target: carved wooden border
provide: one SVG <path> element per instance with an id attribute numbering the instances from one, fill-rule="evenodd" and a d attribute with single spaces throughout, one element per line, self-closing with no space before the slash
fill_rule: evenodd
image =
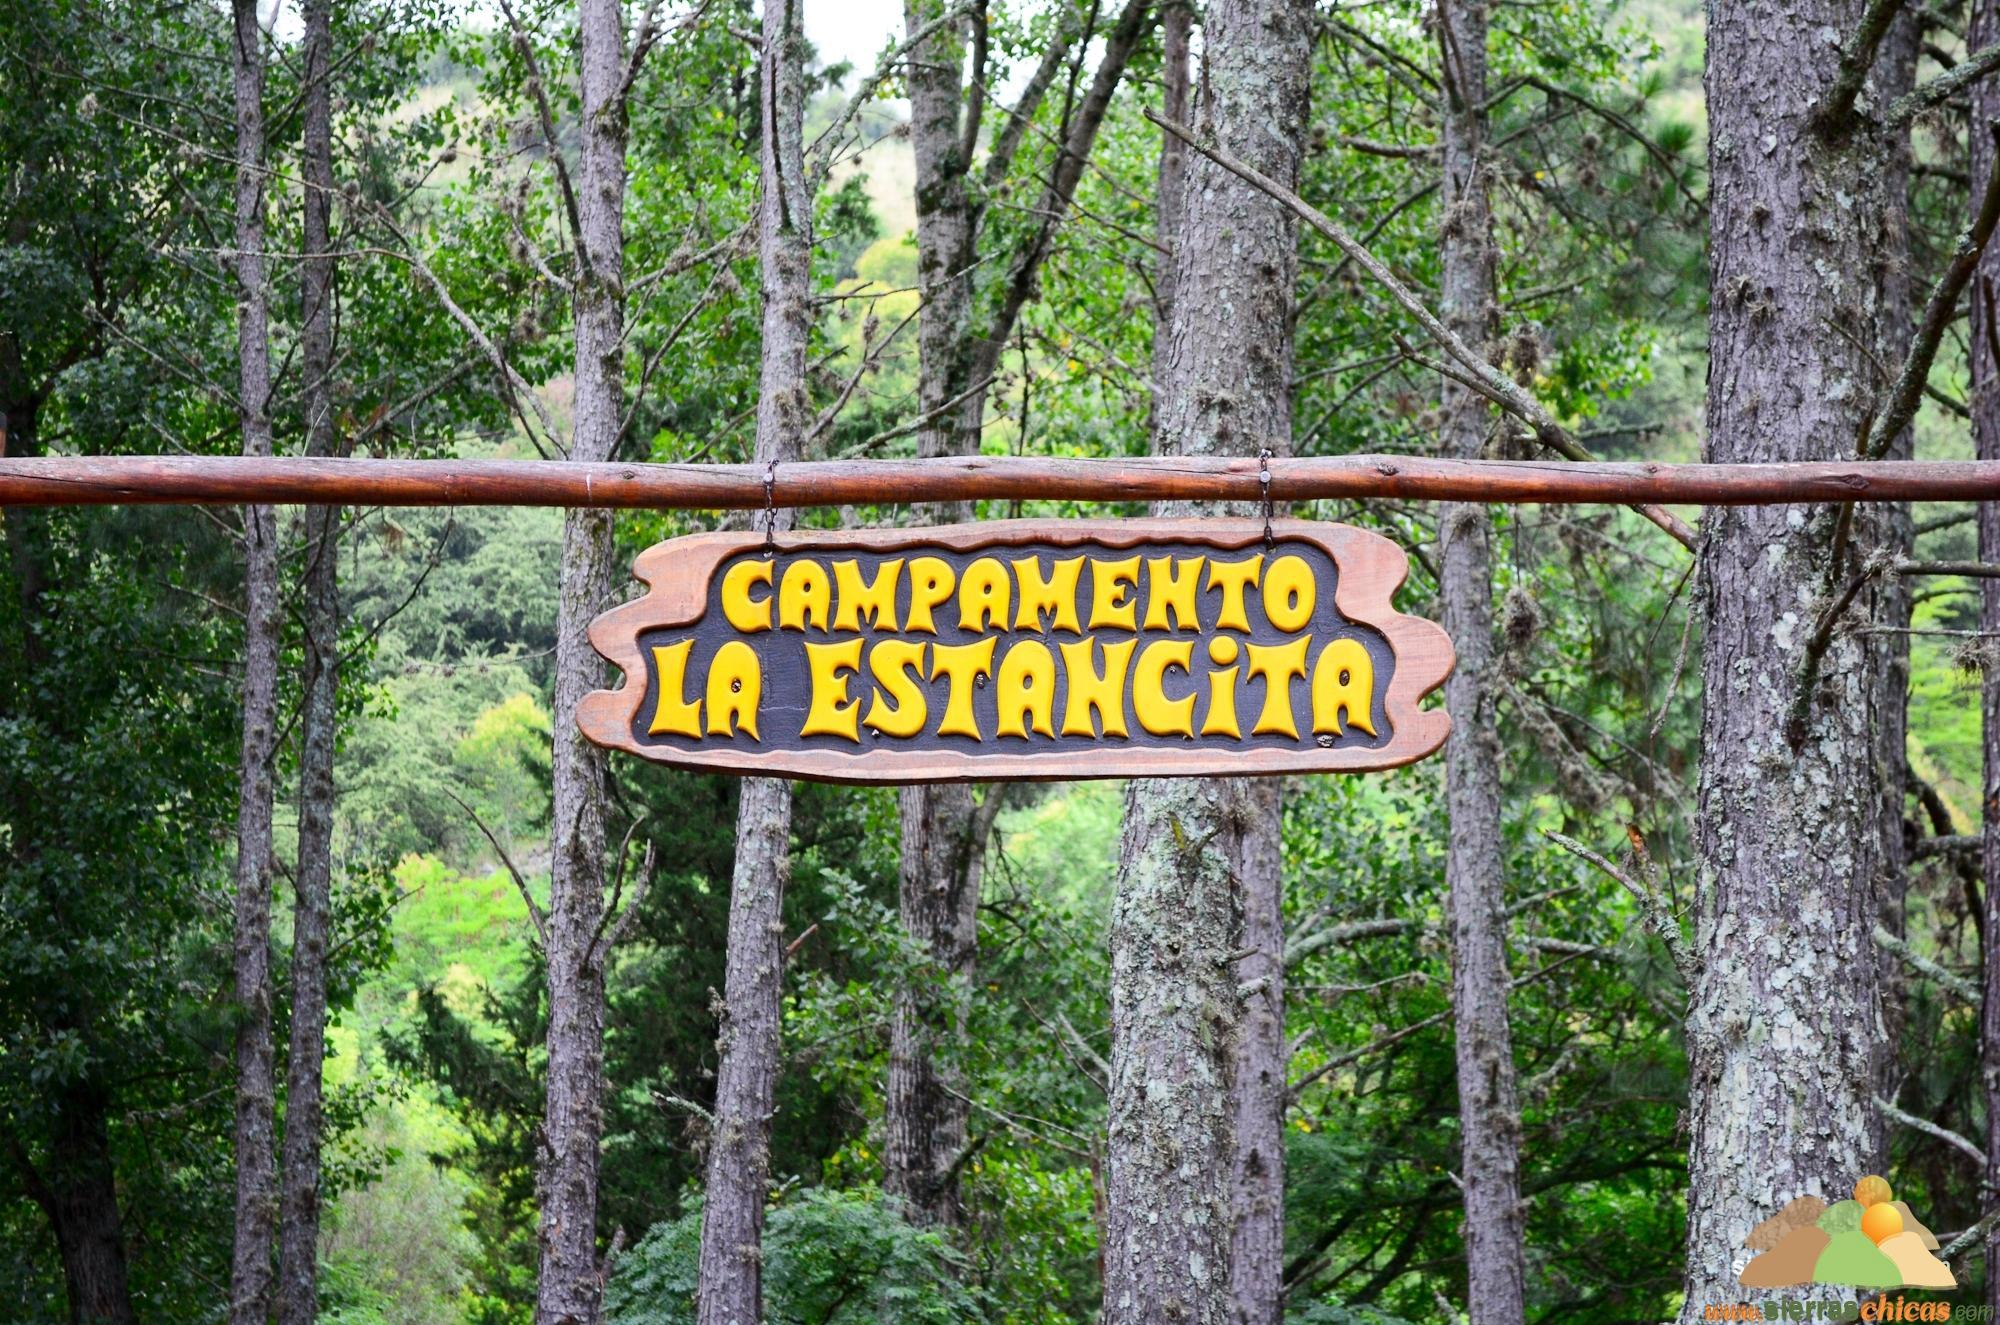
<path id="1" fill-rule="evenodd" d="M 1408 558 L 1399 546 L 1372 532 L 1340 524 L 1281 519 L 1272 525 L 1276 536 L 1316 544 L 1332 558 L 1339 572 L 1334 603 L 1349 620 L 1373 627 L 1385 637 L 1396 663 L 1384 702 L 1392 739 L 1380 748 L 1273 750 L 1105 748 L 1101 751 L 970 754 L 935 750 L 868 749 L 851 754 L 825 750 L 678 749 L 640 746 L 630 733 L 646 691 L 647 671 L 637 643 L 641 631 L 696 623 L 706 611 L 711 578 L 729 555 L 763 546 L 760 532 L 708 533 L 676 539 L 641 552 L 633 570 L 650 592 L 597 617 L 588 629 L 591 644 L 625 674 L 621 689 L 592 691 L 580 701 L 576 719 L 585 736 L 598 745 L 679 767 L 843 783 L 898 783 L 1352 772 L 1395 768 L 1426 757 L 1443 746 L 1451 721 L 1441 709 L 1424 709 L 1420 701 L 1447 679 L 1456 661 L 1453 646 L 1439 625 L 1396 611 L 1391 598 L 1407 575 Z M 778 548 L 786 552 L 856 549 L 885 552 L 936 546 L 964 552 L 1031 542 L 1059 546 L 1089 544 L 1120 549 L 1158 541 L 1179 541 L 1235 550 L 1262 544 L 1264 527 L 1256 521 L 1143 519 L 1105 522 L 1014 520 L 931 528 L 793 532 L 778 536 Z"/>

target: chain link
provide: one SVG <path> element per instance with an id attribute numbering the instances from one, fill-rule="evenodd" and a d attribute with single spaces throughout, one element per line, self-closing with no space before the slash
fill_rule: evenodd
<path id="1" fill-rule="evenodd" d="M 1260 466 L 1260 479 L 1263 521 L 1263 537 L 1265 550 L 1268 555 L 1274 548 L 1275 541 L 1273 529 L 1273 504 L 1269 463 L 1274 454 L 1270 447 L 1262 447 L 1259 452 Z"/>

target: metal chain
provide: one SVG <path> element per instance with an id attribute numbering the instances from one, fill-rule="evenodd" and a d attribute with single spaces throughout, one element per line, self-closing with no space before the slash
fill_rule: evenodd
<path id="1" fill-rule="evenodd" d="M 775 530 L 776 512 L 774 497 L 775 473 L 777 461 L 774 457 L 768 462 L 764 483 L 765 502 L 764 521 L 765 542 L 764 547 L 766 555 L 774 553 L 776 549 Z"/>
<path id="2" fill-rule="evenodd" d="M 1274 454 L 1270 447 L 1262 447 L 1259 453 L 1264 547 L 1268 555 L 1274 548 L 1275 540 L 1273 530 L 1273 501 L 1271 493 L 1271 474 L 1268 465 Z"/>

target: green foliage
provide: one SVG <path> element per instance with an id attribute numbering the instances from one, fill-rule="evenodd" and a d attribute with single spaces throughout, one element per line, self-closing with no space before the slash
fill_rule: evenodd
<path id="1" fill-rule="evenodd" d="M 913 1228 L 882 1197 L 870 1191 L 811 1189 L 786 1198 L 769 1211 L 764 1239 L 765 1319 L 773 1325 L 958 1325 L 977 1316 L 978 1299 L 960 1284 L 960 1257 L 938 1233 Z M 621 1259 L 606 1292 L 606 1315 L 612 1325 L 682 1325 L 694 1321 L 701 1214 L 697 1205 L 676 1221 L 656 1227 Z"/>

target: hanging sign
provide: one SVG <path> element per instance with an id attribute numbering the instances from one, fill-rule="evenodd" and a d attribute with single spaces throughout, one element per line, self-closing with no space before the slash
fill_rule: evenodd
<path id="1" fill-rule="evenodd" d="M 1280 520 L 1268 545 L 1258 522 L 1149 520 L 1105 522 L 1012 521 L 916 530 L 829 532 L 703 534 L 660 543 L 638 556 L 634 571 L 651 591 L 594 621 L 590 641 L 625 673 L 622 688 L 585 695 L 577 719 L 591 741 L 679 767 L 844 782 L 910 782 L 1356 771 L 1400 766 L 1438 750 L 1450 727 L 1445 713 L 1420 703 L 1452 670 L 1453 647 L 1439 626 L 1395 611 L 1390 598 L 1407 573 L 1404 551 L 1376 534 L 1340 525 Z"/>

